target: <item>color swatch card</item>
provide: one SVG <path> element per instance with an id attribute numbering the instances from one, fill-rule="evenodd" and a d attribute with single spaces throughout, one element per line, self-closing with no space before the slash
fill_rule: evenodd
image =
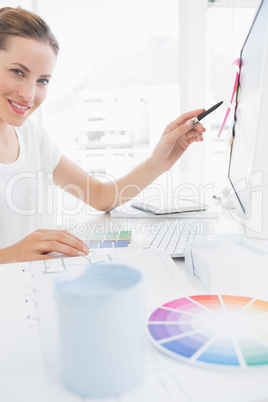
<path id="1" fill-rule="evenodd" d="M 87 233 L 79 236 L 82 240 L 86 242 L 91 249 L 102 248 L 108 248 L 127 247 L 131 240 L 132 235 L 131 231 L 126 230 L 124 231 L 99 232 Z"/>
<path id="2" fill-rule="evenodd" d="M 182 361 L 209 368 L 220 368 L 242 370 L 246 370 L 258 367 L 268 368 L 268 302 L 247 297 L 216 295 L 198 295 L 174 300 L 163 305 L 154 311 L 149 318 L 147 325 L 149 338 L 158 349 Z"/>

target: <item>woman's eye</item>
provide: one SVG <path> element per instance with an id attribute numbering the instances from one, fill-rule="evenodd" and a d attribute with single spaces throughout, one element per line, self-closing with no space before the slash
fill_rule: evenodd
<path id="1" fill-rule="evenodd" d="M 48 85 L 49 81 L 46 79 L 44 78 L 37 81 L 43 85 Z"/>
<path id="2" fill-rule="evenodd" d="M 23 75 L 23 72 L 21 70 L 17 69 L 11 69 L 12 72 L 16 75 Z"/>

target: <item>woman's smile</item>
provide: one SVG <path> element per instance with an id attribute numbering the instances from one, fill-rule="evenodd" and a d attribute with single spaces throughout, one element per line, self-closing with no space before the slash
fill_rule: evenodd
<path id="1" fill-rule="evenodd" d="M 11 107 L 16 113 L 24 115 L 25 114 L 31 109 L 31 106 L 24 105 L 20 103 L 12 101 L 13 100 L 8 99 L 8 101 Z"/>

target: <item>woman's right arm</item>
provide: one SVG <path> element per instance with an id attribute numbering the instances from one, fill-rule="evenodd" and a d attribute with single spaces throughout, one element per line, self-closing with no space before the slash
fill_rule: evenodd
<path id="1" fill-rule="evenodd" d="M 53 258 L 48 255 L 51 252 L 56 252 L 65 254 L 71 257 L 78 256 L 84 256 L 88 254 L 89 248 L 82 240 L 64 230 L 58 230 L 38 229 L 18 242 L 6 248 L 0 249 L 0 264 L 18 262 L 40 260 L 50 259 Z"/>

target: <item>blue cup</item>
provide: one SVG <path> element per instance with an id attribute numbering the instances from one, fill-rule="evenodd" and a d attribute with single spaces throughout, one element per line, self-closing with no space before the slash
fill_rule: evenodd
<path id="1" fill-rule="evenodd" d="M 144 376 L 145 362 L 144 316 L 145 290 L 144 278 L 141 272 L 128 266 L 111 264 L 94 264 L 89 266 L 79 275 L 65 273 L 58 277 L 55 286 L 55 294 L 58 314 L 61 376 L 63 383 L 71 390 L 83 396 L 96 397 L 108 397 L 118 395 L 130 390 L 141 382 Z"/>

